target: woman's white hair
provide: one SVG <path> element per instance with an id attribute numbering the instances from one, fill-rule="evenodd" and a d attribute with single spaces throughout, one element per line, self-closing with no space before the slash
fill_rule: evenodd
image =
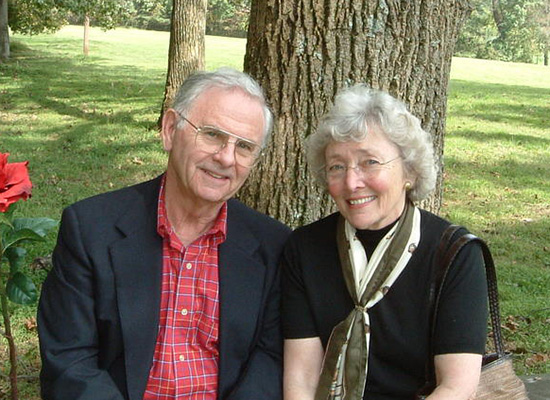
<path id="1" fill-rule="evenodd" d="M 411 114 L 403 103 L 385 92 L 373 89 L 363 84 L 358 84 L 339 92 L 335 98 L 334 105 L 321 119 L 316 132 L 309 136 L 306 141 L 306 156 L 314 175 L 321 184 L 326 188 L 325 161 L 325 152 L 327 145 L 335 141 L 341 142 L 352 141 L 360 142 L 368 139 L 369 126 L 376 126 L 398 148 L 403 161 L 406 176 L 412 180 L 413 185 L 407 195 L 410 200 L 417 201 L 424 199 L 434 190 L 438 171 L 435 161 L 431 134 L 422 129 L 419 119 Z"/>

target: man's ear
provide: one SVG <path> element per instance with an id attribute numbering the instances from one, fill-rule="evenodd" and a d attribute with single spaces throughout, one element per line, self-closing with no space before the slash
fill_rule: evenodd
<path id="1" fill-rule="evenodd" d="M 179 121 L 176 113 L 174 109 L 169 108 L 164 111 L 162 121 L 162 125 L 160 133 L 161 138 L 163 143 L 163 147 L 165 151 L 169 152 L 172 148 L 173 138 L 177 130 L 177 126 Z"/>

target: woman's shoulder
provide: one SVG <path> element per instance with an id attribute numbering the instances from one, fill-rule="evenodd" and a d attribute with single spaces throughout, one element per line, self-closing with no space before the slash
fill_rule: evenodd
<path id="1" fill-rule="evenodd" d="M 436 238 L 440 238 L 448 227 L 452 225 L 457 225 L 450 221 L 427 210 L 420 209 L 421 215 L 421 227 L 423 236 L 428 236 Z M 465 227 L 461 225 L 456 234 L 460 234 L 469 233 L 469 230 Z"/>
<path id="2" fill-rule="evenodd" d="M 299 227 L 294 230 L 293 234 L 298 236 L 316 234 L 323 234 L 329 231 L 335 231 L 338 220 L 340 213 L 336 212 L 329 215 L 310 223 L 303 225 Z"/>
<path id="3" fill-rule="evenodd" d="M 287 243 L 291 245 L 306 246 L 323 246 L 323 243 L 330 243 L 336 240 L 336 230 L 338 219 L 340 214 L 336 212 L 311 223 L 296 228 L 291 234 Z"/>

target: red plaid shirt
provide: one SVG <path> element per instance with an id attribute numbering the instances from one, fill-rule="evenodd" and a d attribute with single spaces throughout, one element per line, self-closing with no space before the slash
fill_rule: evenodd
<path id="1" fill-rule="evenodd" d="M 217 396 L 218 376 L 219 283 L 218 274 L 218 245 L 224 241 L 226 236 L 227 204 L 224 204 L 212 228 L 185 248 L 173 230 L 166 216 L 164 180 L 159 195 L 157 231 L 163 238 L 163 262 L 161 304 L 158 336 L 148 382 L 143 399 L 147 400 L 174 399 L 215 400 Z"/>

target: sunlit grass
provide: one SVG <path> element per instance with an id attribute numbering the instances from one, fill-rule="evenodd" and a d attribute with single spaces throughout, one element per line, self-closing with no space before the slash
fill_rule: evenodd
<path id="1" fill-rule="evenodd" d="M 509 348 L 517 353 L 516 369 L 520 372 L 550 372 L 550 362 L 537 363 L 533 356 L 538 353 L 547 359 L 550 354 L 550 344 L 547 333 L 547 327 L 550 320 L 550 304 L 548 294 L 550 281 L 550 68 L 544 66 L 458 58 L 453 60 L 450 90 L 445 155 L 447 178 L 442 213 L 455 221 L 466 225 L 489 242 L 497 263 L 502 314 L 506 321 L 504 334 Z"/>

